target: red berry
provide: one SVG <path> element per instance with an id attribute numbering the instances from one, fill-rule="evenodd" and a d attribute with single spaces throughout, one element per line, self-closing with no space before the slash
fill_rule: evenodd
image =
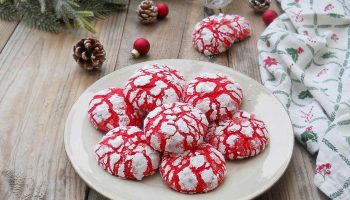
<path id="1" fill-rule="evenodd" d="M 325 166 L 328 170 L 329 169 L 331 168 L 331 164 L 330 163 L 326 163 Z"/>
<path id="2" fill-rule="evenodd" d="M 164 18 L 168 15 L 169 11 L 169 9 L 166 3 L 158 3 L 156 4 L 158 11 L 158 16 L 157 14 L 158 19 L 160 19 Z"/>
<path id="3" fill-rule="evenodd" d="M 139 55 L 143 55 L 147 54 L 150 48 L 150 44 L 148 40 L 144 38 L 139 38 L 135 40 L 133 46 L 132 55 L 135 57 L 139 57 Z"/>
<path id="4" fill-rule="evenodd" d="M 273 10 L 266 10 L 263 14 L 263 20 L 266 25 L 269 25 L 276 17 L 277 19 L 278 14 Z"/>

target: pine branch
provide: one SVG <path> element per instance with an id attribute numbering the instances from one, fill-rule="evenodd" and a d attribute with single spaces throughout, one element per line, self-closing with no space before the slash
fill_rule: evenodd
<path id="1" fill-rule="evenodd" d="M 41 6 L 39 2 L 36 0 L 27 0 L 26 2 L 22 2 L 22 1 L 17 3 L 17 9 L 18 13 L 22 13 L 21 20 L 27 25 L 31 27 L 41 29 L 39 30 L 54 32 L 59 32 L 61 29 L 60 24 L 56 17 L 55 18 L 55 13 L 50 10 L 46 10 L 46 11 L 42 13 L 37 11 L 41 10 Z"/>
<path id="2" fill-rule="evenodd" d="M 106 17 L 127 4 L 127 0 L 0 0 L 0 19 L 8 21 L 12 21 L 20 19 L 27 25 L 46 31 L 56 32 L 61 31 L 64 25 L 68 28 L 78 28 L 83 27 L 89 31 L 94 32 L 92 24 L 90 23 L 93 19 Z"/>
<path id="3" fill-rule="evenodd" d="M 41 13 L 44 13 L 46 9 L 46 0 L 38 0 L 40 4 L 41 8 Z"/>
<path id="4" fill-rule="evenodd" d="M 11 0 L 1 0 L 0 5 L 0 19 L 2 20 L 9 21 L 13 21 L 18 20 L 19 16 L 18 17 L 18 13 L 13 1 Z"/>

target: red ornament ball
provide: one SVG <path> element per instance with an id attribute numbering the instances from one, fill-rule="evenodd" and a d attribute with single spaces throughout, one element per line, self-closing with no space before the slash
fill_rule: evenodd
<path id="1" fill-rule="evenodd" d="M 156 4 L 158 11 L 158 16 L 157 14 L 158 19 L 162 19 L 166 17 L 168 15 L 169 11 L 169 9 L 166 3 L 158 3 Z"/>
<path id="2" fill-rule="evenodd" d="M 202 193 L 207 192 L 213 190 L 219 186 L 222 182 L 226 173 L 226 162 L 222 154 L 210 145 L 205 143 L 203 143 L 194 150 L 189 150 L 181 154 L 164 154 L 161 164 L 160 169 L 160 173 L 162 178 L 169 187 L 173 189 L 182 193 Z"/>
<path id="3" fill-rule="evenodd" d="M 136 58 L 140 56 L 140 55 L 144 55 L 148 53 L 150 49 L 150 44 L 148 40 L 144 38 L 139 38 L 135 40 L 133 46 L 133 50 L 131 52 L 132 56 Z"/>
<path id="4" fill-rule="evenodd" d="M 273 10 L 266 10 L 263 14 L 263 20 L 266 25 L 269 25 L 274 19 L 278 17 L 278 14 Z"/>

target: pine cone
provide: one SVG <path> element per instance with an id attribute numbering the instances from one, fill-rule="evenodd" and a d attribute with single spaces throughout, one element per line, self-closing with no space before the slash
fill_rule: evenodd
<path id="1" fill-rule="evenodd" d="M 145 0 L 141 2 L 141 3 L 138 7 L 137 13 L 138 11 L 138 17 L 141 22 L 147 24 L 147 23 L 151 23 L 155 21 L 157 17 L 158 11 L 157 12 L 157 8 L 154 4 L 153 1 L 149 0 Z"/>
<path id="2" fill-rule="evenodd" d="M 99 69 L 103 63 L 106 59 L 106 54 L 102 44 L 101 44 L 99 40 L 92 38 L 82 38 L 73 48 L 73 57 L 78 64 L 83 68 L 87 70 L 90 70 Z"/>
<path id="3" fill-rule="evenodd" d="M 270 7 L 271 1 L 272 0 L 249 0 L 250 6 L 252 8 L 257 12 L 262 12 L 266 10 Z"/>

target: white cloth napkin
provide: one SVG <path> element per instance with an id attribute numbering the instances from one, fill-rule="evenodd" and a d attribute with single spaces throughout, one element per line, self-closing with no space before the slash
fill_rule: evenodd
<path id="1" fill-rule="evenodd" d="M 266 29 L 258 41 L 259 61 L 263 84 L 282 102 L 289 114 L 292 122 L 296 138 L 305 145 L 309 152 L 313 154 L 319 152 L 317 156 L 314 183 L 327 195 L 333 199 L 350 199 L 350 0 L 282 0 L 281 5 L 285 13 L 280 16 L 271 24 Z"/>

